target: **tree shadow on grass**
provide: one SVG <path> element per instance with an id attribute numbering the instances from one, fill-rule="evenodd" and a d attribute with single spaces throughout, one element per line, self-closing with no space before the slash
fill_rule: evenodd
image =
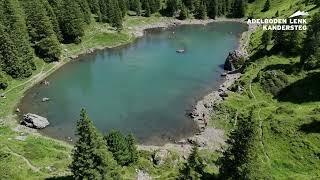
<path id="1" fill-rule="evenodd" d="M 61 176 L 59 177 L 54 177 L 46 178 L 46 180 L 73 180 L 73 177 L 71 176 Z"/>
<path id="2" fill-rule="evenodd" d="M 300 70 L 300 64 L 298 63 L 294 63 L 296 64 L 274 64 L 267 66 L 263 69 L 263 71 L 274 70 L 278 70 L 282 71 L 286 74 L 292 74 L 296 72 L 299 72 Z"/>
<path id="3" fill-rule="evenodd" d="M 311 123 L 301 125 L 299 129 L 299 130 L 309 134 L 310 133 L 320 133 L 320 121 L 314 119 Z"/>
<path id="4" fill-rule="evenodd" d="M 290 102 L 298 104 L 306 102 L 313 102 L 320 101 L 320 72 L 315 72 L 317 73 L 311 73 L 305 78 L 297 81 L 293 83 L 281 90 L 277 96 L 275 98 L 282 102 Z"/>
<path id="5" fill-rule="evenodd" d="M 257 48 L 256 52 L 250 56 L 250 62 L 255 62 L 257 60 L 266 56 L 268 56 L 272 55 L 270 52 L 260 48 Z"/>

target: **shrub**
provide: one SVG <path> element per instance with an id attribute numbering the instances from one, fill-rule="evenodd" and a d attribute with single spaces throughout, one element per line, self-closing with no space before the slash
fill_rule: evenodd
<path id="1" fill-rule="evenodd" d="M 0 70 L 0 91 L 1 89 L 4 90 L 8 87 L 8 82 L 6 78 L 2 72 Z"/>
<path id="2" fill-rule="evenodd" d="M 277 70 L 271 70 L 269 71 L 260 71 L 256 79 L 255 80 L 260 82 L 261 86 L 265 92 L 270 93 L 275 96 L 285 87 L 288 85 L 288 79 L 286 74 L 281 71 Z"/>

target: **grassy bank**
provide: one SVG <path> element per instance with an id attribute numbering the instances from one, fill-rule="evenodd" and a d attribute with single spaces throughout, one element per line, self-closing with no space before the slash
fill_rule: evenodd
<path id="1" fill-rule="evenodd" d="M 257 153 L 256 164 L 247 163 L 249 167 L 252 166 L 253 175 L 262 179 L 318 179 L 320 176 L 320 146 L 319 142 L 320 136 L 319 126 L 320 118 L 320 101 L 319 94 L 320 86 L 315 82 L 320 82 L 320 69 L 316 69 L 311 71 L 304 71 L 299 68 L 300 56 L 294 56 L 289 57 L 270 52 L 265 55 L 259 53 L 262 47 L 260 42 L 263 32 L 261 29 L 254 32 L 251 38 L 249 50 L 251 52 L 251 56 L 243 74 L 240 79 L 234 86 L 235 87 L 226 100 L 216 108 L 216 113 L 210 123 L 213 127 L 224 129 L 229 133 L 236 128 L 239 121 L 240 114 L 252 114 L 252 119 L 257 125 L 258 142 L 252 151 Z M 279 88 L 275 85 L 271 87 L 265 84 L 267 82 L 261 80 L 261 74 L 266 72 L 272 72 L 277 77 L 280 72 L 287 80 L 286 86 L 278 89 L 279 93 L 278 96 L 267 91 L 273 88 Z M 306 8 L 312 15 L 317 9 L 311 6 Z M 269 44 L 268 50 L 272 49 L 273 44 Z M 285 13 L 290 14 L 289 8 Z M 237 88 L 242 86 L 242 91 Z M 264 17 L 263 13 L 258 16 Z"/>

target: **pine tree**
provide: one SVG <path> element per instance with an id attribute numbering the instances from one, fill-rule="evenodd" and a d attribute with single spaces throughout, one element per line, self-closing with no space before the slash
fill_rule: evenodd
<path id="1" fill-rule="evenodd" d="M 20 77 L 20 74 L 23 74 L 23 67 L 21 66 L 22 60 L 19 56 L 17 48 L 15 47 L 13 41 L 12 42 L 9 35 L 6 31 L 5 33 L 5 28 L 4 26 L 0 24 L 0 64 L 3 70 L 8 74 L 15 78 Z"/>
<path id="2" fill-rule="evenodd" d="M 49 18 L 56 36 L 61 43 L 63 41 L 63 39 L 60 29 L 58 20 L 53 9 L 47 0 L 43 0 L 41 1 L 46 11 L 46 13 Z"/>
<path id="3" fill-rule="evenodd" d="M 125 15 L 127 14 L 127 7 L 126 3 L 127 5 L 126 0 L 119 0 L 119 7 L 121 11 L 122 18 L 126 16 Z"/>
<path id="4" fill-rule="evenodd" d="M 75 145 L 72 154 L 73 160 L 70 166 L 71 171 L 75 179 L 107 179 L 116 173 L 116 163 L 113 158 L 111 153 L 110 153 L 105 145 L 102 135 L 97 131 L 92 122 L 89 118 L 85 110 L 81 109 L 80 119 L 77 123 L 76 133 L 78 140 Z"/>
<path id="5" fill-rule="evenodd" d="M 59 23 L 65 42 L 69 43 L 70 42 L 80 43 L 81 42 L 81 38 L 84 34 L 84 27 L 83 16 L 81 12 L 81 10 L 77 2 L 73 0 L 58 0 L 58 6 L 56 12 L 56 14 L 59 18 Z"/>
<path id="6" fill-rule="evenodd" d="M 183 0 L 183 4 L 191 11 L 195 10 L 194 9 L 194 0 Z"/>
<path id="7" fill-rule="evenodd" d="M 82 13 L 83 20 L 86 24 L 90 24 L 91 22 L 91 10 L 89 5 L 87 1 L 88 0 L 76 0 L 79 6 Z"/>
<path id="8" fill-rule="evenodd" d="M 161 4 L 160 0 L 148 0 L 150 6 L 151 14 L 158 12 L 160 8 Z"/>
<path id="9" fill-rule="evenodd" d="M 100 9 L 100 0 L 87 0 L 88 2 L 89 8 L 90 6 L 91 13 L 95 14 L 97 16 L 96 19 L 98 22 L 101 22 L 102 20 Z"/>
<path id="10" fill-rule="evenodd" d="M 111 10 L 111 6 L 110 9 L 107 5 L 109 4 L 109 1 L 107 0 L 99 0 L 99 6 L 100 10 L 99 11 L 101 14 L 100 20 L 101 22 L 105 22 L 105 23 L 110 21 L 109 18 Z"/>
<path id="11" fill-rule="evenodd" d="M 265 31 L 262 36 L 262 37 L 261 41 L 263 46 L 264 46 L 264 50 L 266 51 L 269 44 L 270 44 L 272 36 L 272 31 Z"/>
<path id="12" fill-rule="evenodd" d="M 23 6 L 25 11 L 28 30 L 31 38 L 31 43 L 33 44 L 36 54 L 43 59 L 48 62 L 55 61 L 59 60 L 61 54 L 61 50 L 59 42 L 53 29 L 53 27 L 42 3 L 37 0 L 23 0 L 21 2 Z"/>
<path id="13" fill-rule="evenodd" d="M 165 15 L 168 16 L 172 17 L 172 16 L 176 15 L 175 14 L 178 9 L 178 5 L 177 0 L 167 0 L 166 3 Z"/>
<path id="14" fill-rule="evenodd" d="M 217 0 L 208 0 L 208 6 L 207 11 L 208 17 L 212 18 L 210 19 L 215 19 L 217 17 L 218 13 L 218 5 Z"/>
<path id="15" fill-rule="evenodd" d="M 114 158 L 118 163 L 119 165 L 124 166 L 130 164 L 130 152 L 128 148 L 128 144 L 125 138 L 121 132 L 114 130 L 113 130 L 105 136 L 105 138 L 106 144 L 108 148 L 112 153 Z"/>
<path id="16" fill-rule="evenodd" d="M 310 60 L 314 60 L 316 59 L 314 58 L 318 56 L 313 56 L 314 54 L 318 54 L 317 52 L 319 51 L 320 43 L 320 11 L 313 16 L 311 21 L 309 22 L 308 29 L 306 34 L 307 34 L 303 42 L 302 51 L 300 61 L 303 66 L 307 66 L 307 68 L 312 69 L 313 67 L 308 65 L 308 62 L 310 62 Z"/>
<path id="17" fill-rule="evenodd" d="M 278 51 L 280 51 L 284 49 L 285 39 L 285 31 L 273 31 L 273 35 L 272 35 L 274 38 L 274 49 Z"/>
<path id="18" fill-rule="evenodd" d="M 148 1 L 147 1 L 145 9 L 145 13 L 144 16 L 146 17 L 150 17 L 151 13 L 151 11 L 150 6 Z"/>
<path id="19" fill-rule="evenodd" d="M 141 4 L 140 0 L 133 0 L 133 9 L 136 13 L 137 16 L 140 16 L 141 14 Z"/>
<path id="20" fill-rule="evenodd" d="M 241 18 L 245 16 L 245 1 L 243 0 L 235 0 L 234 5 L 233 3 L 232 16 L 235 18 Z"/>
<path id="21" fill-rule="evenodd" d="M 180 12 L 178 19 L 181 20 L 185 20 L 188 16 L 188 8 L 187 10 L 186 6 L 183 5 Z"/>
<path id="22" fill-rule="evenodd" d="M 25 20 L 23 17 L 23 13 L 19 3 L 17 0 L 2 0 L 0 3 L 0 22 L 3 26 L 4 31 L 6 32 L 8 37 L 5 39 L 9 39 L 13 43 L 8 43 L 9 47 L 5 48 L 11 51 L 13 58 L 9 58 L 7 61 L 8 63 L 5 70 L 10 75 L 15 78 L 21 78 L 30 76 L 32 74 L 32 70 L 35 69 L 35 65 L 33 61 L 34 59 L 34 55 L 32 49 L 28 40 L 29 38 Z M 10 54 L 8 50 L 6 52 Z"/>
<path id="23" fill-rule="evenodd" d="M 128 150 L 130 154 L 129 157 L 130 157 L 128 162 L 131 164 L 131 163 L 135 163 L 138 159 L 139 155 L 139 153 L 136 146 L 136 141 L 133 135 L 131 134 L 130 134 L 126 137 L 127 147 L 128 145 Z"/>
<path id="24" fill-rule="evenodd" d="M 205 4 L 202 2 L 197 8 L 196 6 L 195 13 L 195 18 L 198 19 L 205 19 L 206 17 L 206 10 L 207 12 Z"/>
<path id="25" fill-rule="evenodd" d="M 252 113 L 251 111 L 249 116 L 240 115 L 238 119 L 238 126 L 235 130 L 231 132 L 229 137 L 227 141 L 228 147 L 223 153 L 223 157 L 218 160 L 221 164 L 220 169 L 220 173 L 221 179 L 251 179 L 251 172 L 253 172 L 258 169 L 259 169 L 259 165 L 255 161 L 257 158 L 257 150 L 256 148 L 259 141 L 258 138 L 257 124 L 255 122 L 252 117 Z M 257 178 L 252 178 L 253 179 Z"/>
<path id="26" fill-rule="evenodd" d="M 107 8 L 109 14 L 108 15 L 109 22 L 112 24 L 110 25 L 117 28 L 117 30 L 121 30 L 123 26 L 122 25 L 122 16 L 120 8 L 117 0 L 109 0 L 109 8 Z"/>
<path id="27" fill-rule="evenodd" d="M 264 3 L 264 7 L 262 11 L 263 12 L 265 12 L 269 10 L 271 5 L 270 0 L 266 0 L 265 5 Z"/>
<path id="28" fill-rule="evenodd" d="M 303 37 L 303 33 L 300 32 L 302 31 L 295 30 L 293 31 L 286 31 L 287 36 L 285 44 L 285 49 L 288 54 L 288 55 L 295 56 L 300 54 L 302 47 Z"/>
<path id="29" fill-rule="evenodd" d="M 97 15 L 99 12 L 100 11 L 99 0 L 87 0 L 89 6 L 92 13 Z"/>
<path id="30" fill-rule="evenodd" d="M 205 165 L 200 155 L 199 156 L 198 147 L 195 145 L 194 145 L 186 163 L 185 163 L 184 167 L 181 172 L 182 172 L 182 179 L 201 179 L 201 178 L 204 173 Z"/>

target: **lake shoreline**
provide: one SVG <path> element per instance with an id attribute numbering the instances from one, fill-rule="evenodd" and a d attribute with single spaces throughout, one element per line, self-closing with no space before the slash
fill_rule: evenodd
<path id="1" fill-rule="evenodd" d="M 130 40 L 126 42 L 118 44 L 114 46 L 99 47 L 87 49 L 85 50 L 70 56 L 58 62 L 54 63 L 54 66 L 49 70 L 40 74 L 35 76 L 35 77 L 32 81 L 32 85 L 24 89 L 24 92 L 31 88 L 35 85 L 42 82 L 43 81 L 50 75 L 58 69 L 64 65 L 70 62 L 78 59 L 83 56 L 91 54 L 102 50 L 122 47 L 132 43 L 139 38 L 143 36 L 146 32 L 147 31 L 151 29 L 176 27 L 182 25 L 206 25 L 210 23 L 219 22 L 235 22 L 244 23 L 244 19 L 234 19 L 218 18 L 220 19 L 212 20 L 190 20 L 182 21 L 174 19 L 170 19 L 169 21 L 152 24 L 145 25 L 136 27 L 131 29 L 128 33 L 132 35 L 131 36 Z M 40 132 L 30 130 L 29 132 L 39 134 L 46 137 L 45 135 L 38 133 Z M 139 146 L 140 149 L 143 149 L 148 146 L 140 145 Z M 20 128 L 24 131 L 29 131 L 25 128 Z M 22 98 L 18 98 L 17 105 L 20 100 Z M 165 147 L 168 145 L 167 144 L 163 146 L 158 146 L 161 147 Z M 170 147 L 172 143 L 168 143 Z M 149 146 L 150 148 L 155 147 L 153 146 Z M 191 138 L 196 136 L 196 135 L 191 137 Z M 66 60 L 69 59 L 71 60 Z"/>
<path id="2" fill-rule="evenodd" d="M 207 125 L 211 118 L 214 113 L 214 107 L 219 104 L 223 102 L 228 95 L 228 88 L 232 86 L 242 75 L 237 70 L 233 72 L 226 72 L 225 77 L 222 81 L 222 83 L 217 90 L 213 90 L 206 95 L 195 104 L 193 110 L 189 114 L 190 118 L 196 122 L 200 128 L 200 132 L 188 138 L 179 141 L 174 143 L 168 143 L 162 146 L 139 145 L 139 150 L 154 151 L 159 151 L 164 154 L 170 150 L 174 150 L 180 153 L 184 156 L 190 153 L 193 144 L 197 144 L 201 149 L 205 149 L 211 151 L 221 150 L 222 146 L 224 146 L 226 140 L 225 136 L 224 131 L 220 129 L 216 129 Z M 258 26 L 249 25 L 247 31 L 243 32 L 239 41 L 239 45 L 236 50 L 243 54 L 247 57 L 249 56 L 248 49 L 250 37 L 257 27 Z M 229 21 L 236 22 L 245 23 L 243 19 L 229 19 Z M 222 18 L 219 22 L 225 22 Z"/>

